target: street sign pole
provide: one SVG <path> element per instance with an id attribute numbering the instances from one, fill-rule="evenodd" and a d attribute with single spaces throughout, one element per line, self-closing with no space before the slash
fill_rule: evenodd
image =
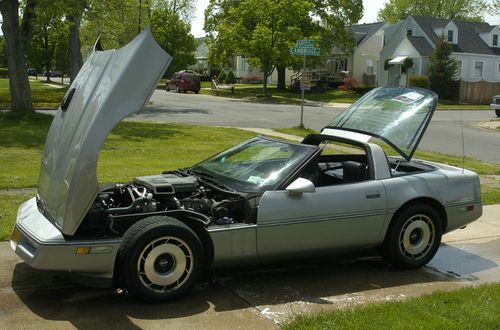
<path id="1" fill-rule="evenodd" d="M 306 61 L 306 56 L 304 53 L 303 60 L 302 81 L 301 92 L 302 96 L 301 105 L 301 109 L 300 124 L 299 128 L 304 128 L 303 120 L 304 102 L 304 92 L 305 88 L 304 87 L 305 79 Z"/>

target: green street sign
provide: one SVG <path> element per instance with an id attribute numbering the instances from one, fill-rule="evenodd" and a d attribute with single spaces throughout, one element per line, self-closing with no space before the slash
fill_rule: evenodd
<path id="1" fill-rule="evenodd" d="M 319 56 L 320 54 L 320 48 L 310 47 L 291 47 L 290 50 L 290 54 L 295 55 L 300 55 L 315 56 Z"/>
<path id="2" fill-rule="evenodd" d="M 313 40 L 299 40 L 296 42 L 296 46 L 299 47 L 314 47 L 315 43 L 314 45 L 315 41 Z"/>

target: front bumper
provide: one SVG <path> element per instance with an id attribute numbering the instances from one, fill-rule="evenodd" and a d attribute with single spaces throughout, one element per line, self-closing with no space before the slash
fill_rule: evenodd
<path id="1" fill-rule="evenodd" d="M 67 240 L 54 225 L 39 212 L 36 202 L 36 198 L 32 198 L 20 206 L 10 243 L 12 250 L 25 262 L 34 269 L 73 272 L 84 277 L 112 280 L 117 253 L 121 243 L 121 239 L 83 240 Z M 87 249 L 95 253 L 77 254 L 77 248 Z"/>
<path id="2" fill-rule="evenodd" d="M 500 109 L 500 104 L 492 103 L 490 104 L 491 108 L 495 110 Z"/>

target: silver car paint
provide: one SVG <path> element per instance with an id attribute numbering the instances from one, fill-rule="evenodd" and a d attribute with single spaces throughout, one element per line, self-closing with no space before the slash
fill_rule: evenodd
<path id="1" fill-rule="evenodd" d="M 149 98 L 171 59 L 156 42 L 148 28 L 127 45 L 119 50 L 94 51 L 85 63 L 69 90 L 76 89 L 68 109 L 64 111 L 59 107 L 51 125 L 47 138 L 43 155 L 38 186 L 39 195 L 44 212 L 64 234 L 73 236 L 95 198 L 98 190 L 96 169 L 99 152 L 107 135 L 124 117 L 141 109 Z"/>

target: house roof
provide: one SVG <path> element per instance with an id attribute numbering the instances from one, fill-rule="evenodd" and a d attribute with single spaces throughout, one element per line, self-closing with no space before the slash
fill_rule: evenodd
<path id="1" fill-rule="evenodd" d="M 367 40 L 386 23 L 384 22 L 379 22 L 375 23 L 365 24 L 354 25 L 350 27 L 350 29 L 354 36 L 356 43 L 357 46 L 361 44 L 363 42 Z"/>
<path id="2" fill-rule="evenodd" d="M 433 52 L 433 48 L 429 43 L 424 37 L 411 36 L 407 36 L 407 38 L 415 49 L 423 56 L 427 56 L 431 54 Z"/>
<path id="3" fill-rule="evenodd" d="M 411 16 L 417 23 L 428 37 L 436 45 L 440 37 L 434 30 L 440 28 L 442 29 L 446 27 L 450 21 L 454 22 L 458 29 L 458 40 L 457 44 L 452 44 L 452 52 L 458 52 L 491 55 L 500 55 L 500 49 L 493 47 L 489 47 L 487 43 L 480 37 L 480 33 L 490 32 L 495 27 L 483 22 L 472 22 L 460 20 L 441 19 L 437 18 L 420 16 Z M 420 46 L 425 47 L 421 41 L 416 41 Z"/>

